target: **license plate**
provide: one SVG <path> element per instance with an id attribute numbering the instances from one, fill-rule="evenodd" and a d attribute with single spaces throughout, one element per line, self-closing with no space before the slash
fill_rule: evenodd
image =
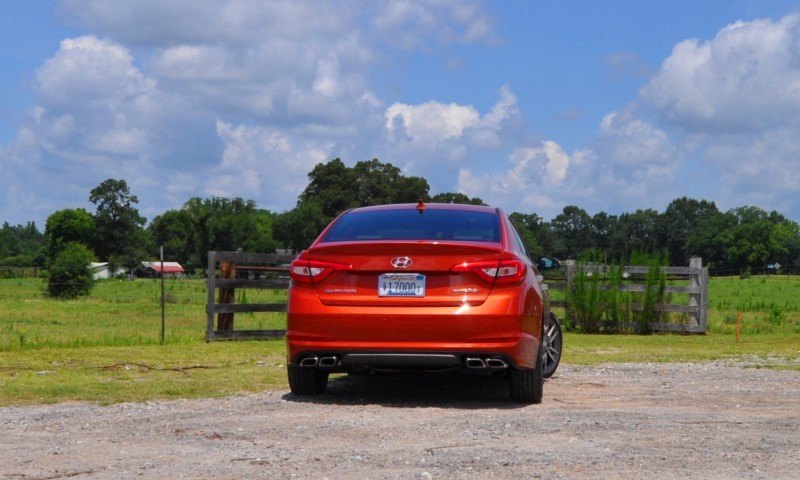
<path id="1" fill-rule="evenodd" d="M 424 275 L 413 273 L 388 273 L 379 275 L 378 284 L 378 297 L 425 297 L 425 284 L 426 280 Z"/>

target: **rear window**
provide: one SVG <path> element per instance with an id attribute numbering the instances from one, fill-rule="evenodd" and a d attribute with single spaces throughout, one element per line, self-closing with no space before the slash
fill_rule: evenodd
<path id="1" fill-rule="evenodd" d="M 449 240 L 500 243 L 501 239 L 499 216 L 493 213 L 469 211 L 428 209 L 422 215 L 416 210 L 382 210 L 351 212 L 344 215 L 330 229 L 322 241 L 328 242 L 383 240 Z"/>

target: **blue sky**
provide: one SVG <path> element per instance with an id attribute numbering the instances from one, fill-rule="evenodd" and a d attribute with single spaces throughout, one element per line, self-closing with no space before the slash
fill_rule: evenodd
<path id="1" fill-rule="evenodd" d="M 616 214 L 645 207 L 663 211 L 671 200 L 683 196 L 715 201 L 722 210 L 752 204 L 800 220 L 800 3 L 788 1 L 612 1 L 594 2 L 400 0 L 335 2 L 89 1 L 26 2 L 4 1 L 0 13 L 0 220 L 14 224 L 34 220 L 42 227 L 47 215 L 61 208 L 92 208 L 87 193 L 106 178 L 125 178 L 140 201 L 140 212 L 149 219 L 196 196 L 241 196 L 275 212 L 292 208 L 314 165 L 340 156 L 347 164 L 376 157 L 429 180 L 432 192 L 459 191 L 505 209 L 551 218 L 567 205 Z"/>

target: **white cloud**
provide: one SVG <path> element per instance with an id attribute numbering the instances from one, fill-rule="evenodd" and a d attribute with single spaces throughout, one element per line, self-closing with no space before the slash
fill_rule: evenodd
<path id="1" fill-rule="evenodd" d="M 458 190 L 472 196 L 478 196 L 494 204 L 504 205 L 512 211 L 535 212 L 546 217 L 554 215 L 566 204 L 577 204 L 588 210 L 617 209 L 632 204 L 638 209 L 643 198 L 648 202 L 668 202 L 675 171 L 681 165 L 682 157 L 664 132 L 631 115 L 612 112 L 604 117 L 600 125 L 598 139 L 589 147 L 580 149 L 569 154 L 554 140 L 546 140 L 532 146 L 516 148 L 508 157 L 509 168 L 504 170 L 496 168 L 479 173 L 473 168 L 460 169 L 458 176 Z"/>
<path id="2" fill-rule="evenodd" d="M 242 45 L 253 44 L 267 35 L 294 41 L 306 39 L 315 35 L 334 35 L 346 30 L 359 10 L 355 4 L 310 1 L 268 2 L 257 0 L 245 0 L 234 2 L 199 2 L 195 0 L 175 0 L 168 2 L 153 2 L 146 0 L 130 0 L 110 3 L 102 0 L 62 0 L 65 13 L 76 22 L 102 34 L 113 36 L 123 42 L 151 47 L 169 45 L 213 43 L 208 40 Z"/>
<path id="3" fill-rule="evenodd" d="M 386 110 L 385 116 L 386 120 L 385 128 L 394 141 L 402 141 L 406 138 L 415 146 L 430 148 L 448 140 L 460 139 L 467 143 L 483 148 L 492 148 L 499 142 L 498 133 L 506 127 L 506 122 L 519 114 L 516 98 L 505 85 L 500 91 L 500 99 L 490 112 L 483 116 L 471 105 L 445 104 L 435 101 L 431 101 L 417 105 L 395 103 Z"/>
<path id="4" fill-rule="evenodd" d="M 725 142 L 714 142 L 706 147 L 705 156 L 719 168 L 719 179 L 725 188 L 721 193 L 726 200 L 726 204 L 736 206 L 751 204 L 788 211 L 800 208 L 800 139 L 800 131 L 792 128 L 775 128 L 755 138 L 730 138 Z M 735 158 L 736 164 L 731 166 Z"/>
<path id="5" fill-rule="evenodd" d="M 654 77 L 641 91 L 642 104 L 650 108 L 665 125 L 685 133 L 682 147 L 687 163 L 680 168 L 700 188 L 697 196 L 707 195 L 726 208 L 752 203 L 765 208 L 797 213 L 800 208 L 800 144 L 796 139 L 800 137 L 800 32 L 800 14 L 790 14 L 777 21 L 767 20 L 740 21 L 722 28 L 714 38 L 706 41 L 690 39 L 677 44 Z"/>
<path id="6" fill-rule="evenodd" d="M 136 65 L 132 54 L 127 48 L 110 40 L 88 35 L 61 41 L 59 50 L 36 71 L 33 84 L 38 103 L 30 112 L 9 149 L 8 158 L 19 165 L 10 181 L 14 191 L 25 190 L 4 203 L 14 211 L 35 216 L 40 222 L 55 209 L 73 206 L 85 206 L 89 190 L 107 178 L 124 178 L 139 196 L 161 198 L 162 192 L 157 187 L 173 171 L 188 162 L 201 165 L 213 152 L 203 134 L 202 122 L 196 119 L 196 111 L 179 95 L 167 94 L 159 88 L 158 81 L 142 72 Z M 148 216 L 164 211 L 152 204 L 143 208 Z M 154 192 L 142 195 L 144 191 L 152 188 Z"/>
<path id="7" fill-rule="evenodd" d="M 706 41 L 691 39 L 678 43 L 652 80 L 642 90 L 643 99 L 651 104 L 663 120 L 693 133 L 752 132 L 789 123 L 800 125 L 800 118 L 796 113 L 800 106 L 800 15 L 791 14 L 778 21 L 762 20 L 734 23 L 722 29 L 713 39 Z"/>
<path id="8" fill-rule="evenodd" d="M 431 0 L 423 1 L 393 0 L 380 3 L 380 9 L 372 21 L 372 28 L 387 41 L 405 49 L 429 47 L 429 42 L 475 42 L 492 40 L 492 24 L 480 8 L 479 3 L 471 0 L 463 1 L 451 1 Z M 449 18 L 455 22 L 442 21 Z"/>
<path id="9" fill-rule="evenodd" d="M 74 107 L 74 99 L 79 98 L 93 106 L 102 103 L 132 101 L 143 95 L 146 95 L 154 89 L 156 83 L 151 79 L 145 78 L 133 64 L 133 60 L 127 49 L 110 41 L 91 36 L 63 40 L 56 55 L 46 61 L 36 74 L 36 88 L 42 102 L 54 109 L 61 107 Z"/>
<path id="10" fill-rule="evenodd" d="M 515 96 L 506 85 L 499 89 L 499 98 L 489 111 L 482 115 L 474 105 L 453 103 L 445 104 L 434 100 L 414 105 L 396 103 L 388 107 L 384 114 L 382 149 L 378 157 L 401 167 L 406 174 L 422 176 L 429 180 L 432 192 L 452 191 L 457 188 L 456 178 L 460 170 L 472 168 L 481 174 L 495 166 L 491 160 L 501 158 L 516 147 L 520 116 Z"/>
<path id="11" fill-rule="evenodd" d="M 153 72 L 163 78 L 173 80 L 208 81 L 222 81 L 240 79 L 245 74 L 234 65 L 230 65 L 231 53 L 220 46 L 200 45 L 179 45 L 166 49 L 156 56 L 152 65 Z"/>
<path id="12" fill-rule="evenodd" d="M 666 172 L 673 168 L 678 159 L 674 148 L 665 132 L 640 119 L 615 112 L 611 112 L 604 117 L 600 125 L 600 136 L 595 149 L 599 151 L 609 165 L 619 166 L 630 171 L 662 171 Z"/>
<path id="13" fill-rule="evenodd" d="M 459 190 L 497 203 L 525 208 L 547 215 L 548 205 L 574 203 L 590 210 L 630 210 L 644 206 L 658 208 L 681 195 L 712 199 L 730 207 L 750 203 L 791 212 L 800 209 L 800 121 L 800 29 L 800 15 L 792 14 L 777 21 L 763 20 L 736 23 L 723 28 L 712 40 L 689 39 L 678 44 L 641 92 L 638 102 L 605 115 L 599 124 L 597 137 L 582 149 L 568 155 L 554 140 L 517 146 L 508 157 L 508 168 L 479 169 L 470 165 L 459 172 Z M 638 74 L 639 60 L 631 54 L 606 57 L 607 63 L 618 70 Z"/>
<path id="14" fill-rule="evenodd" d="M 407 144 L 384 145 L 385 103 L 370 86 L 374 67 L 391 65 L 394 55 L 407 55 L 406 48 L 434 49 L 454 42 L 491 41 L 491 25 L 478 1 L 319 2 L 315 1 L 269 2 L 258 0 L 219 2 L 129 0 L 125 1 L 62 0 L 59 11 L 86 35 L 64 39 L 55 53 L 38 68 L 32 82 L 35 102 L 12 144 L 2 146 L 2 208 L 14 212 L 11 219 L 34 215 L 41 220 L 57 207 L 86 205 L 87 192 L 107 177 L 125 178 L 142 201 L 140 211 L 150 218 L 196 195 L 238 195 L 252 197 L 260 206 L 280 210 L 292 207 L 314 164 L 339 156 L 350 162 L 375 157 L 394 162 L 408 173 L 413 160 L 390 155 L 406 148 Z M 481 130 L 486 142 L 496 141 L 492 127 L 481 127 L 500 111 L 462 127 L 472 129 L 475 143 Z M 466 147 L 454 145 L 453 155 L 463 155 Z"/>
<path id="15" fill-rule="evenodd" d="M 767 207 L 800 210 L 800 144 L 800 32 L 800 15 L 731 24 L 710 40 L 690 39 L 678 44 L 641 90 L 639 100 L 596 119 L 598 135 L 568 148 L 560 138 L 544 138 L 526 126 L 517 99 L 509 87 L 500 87 L 496 103 L 488 109 L 476 107 L 469 98 L 413 104 L 382 97 L 394 87 L 376 86 L 374 75 L 401 66 L 412 48 L 447 65 L 454 61 L 447 45 L 462 42 L 495 42 L 492 21 L 481 2 L 444 0 L 323 2 L 311 1 L 273 2 L 246 0 L 236 2 L 64 0 L 61 8 L 87 35 L 67 39 L 35 73 L 32 83 L 35 102 L 12 143 L 0 147 L 0 208 L 17 212 L 21 221 L 31 212 L 41 219 L 57 208 L 84 204 L 89 190 L 105 178 L 124 176 L 143 203 L 143 211 L 149 218 L 198 194 L 252 197 L 262 207 L 280 210 L 292 207 L 314 164 L 339 156 L 350 162 L 376 157 L 429 180 L 435 192 L 456 189 L 512 210 L 531 211 L 547 216 L 570 202 L 587 208 L 622 209 L 664 205 L 675 196 L 687 194 L 683 178 L 709 178 L 737 207 L 736 194 Z M 615 72 L 636 77 L 646 73 L 635 53 L 618 52 L 604 59 Z"/>
<path id="16" fill-rule="evenodd" d="M 414 144 L 433 145 L 441 141 L 461 136 L 466 129 L 477 125 L 481 115 L 471 106 L 465 106 L 454 104 L 444 104 L 433 101 L 418 105 L 410 105 L 395 103 L 386 110 L 386 129 L 391 133 L 405 133 Z"/>
<path id="17" fill-rule="evenodd" d="M 530 148 L 530 147 L 518 149 L 511 154 L 510 159 L 516 166 L 513 171 L 513 176 L 519 178 L 529 178 L 533 177 L 540 178 L 549 183 L 556 184 L 561 182 L 565 179 L 570 162 L 570 157 L 558 144 L 552 141 L 544 141 L 542 145 L 536 148 Z"/>
<path id="18" fill-rule="evenodd" d="M 458 191 L 471 196 L 478 196 L 494 205 L 504 205 L 510 211 L 553 213 L 557 206 L 555 201 L 564 197 L 567 187 L 564 183 L 572 164 L 582 165 L 588 152 L 578 151 L 569 156 L 557 142 L 547 140 L 534 147 L 522 147 L 515 150 L 508 157 L 509 168 L 504 171 L 496 169 L 485 173 L 478 173 L 467 167 L 458 172 Z"/>
<path id="19" fill-rule="evenodd" d="M 286 198 L 296 198 L 308 182 L 307 173 L 318 163 L 330 160 L 329 155 L 333 147 L 332 143 L 323 141 L 302 141 L 289 133 L 261 127 L 236 126 L 220 121 L 217 126 L 217 132 L 224 146 L 221 163 L 211 171 L 209 177 L 205 180 L 204 192 L 209 195 L 246 198 L 263 197 L 263 192 L 269 192 L 269 196 L 259 203 L 264 208 L 279 210 L 289 207 L 285 202 Z"/>
<path id="20" fill-rule="evenodd" d="M 36 72 L 35 86 L 41 104 L 32 111 L 30 128 L 34 130 L 37 140 L 42 147 L 77 159 L 96 160 L 98 156 L 137 155 L 150 150 L 154 139 L 151 130 L 157 128 L 158 108 L 163 105 L 154 79 L 146 77 L 133 63 L 133 59 L 128 50 L 110 41 L 91 36 L 63 40 L 57 53 Z"/>

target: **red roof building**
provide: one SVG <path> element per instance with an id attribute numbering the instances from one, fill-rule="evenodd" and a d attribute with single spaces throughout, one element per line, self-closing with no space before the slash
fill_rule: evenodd
<path id="1" fill-rule="evenodd" d="M 182 266 L 177 262 L 168 262 L 164 261 L 163 264 L 163 270 L 165 274 L 170 275 L 183 274 L 185 272 Z M 162 273 L 161 272 L 161 262 L 157 261 L 147 262 L 143 261 L 142 263 L 143 267 L 147 269 L 151 269 L 158 274 Z"/>

